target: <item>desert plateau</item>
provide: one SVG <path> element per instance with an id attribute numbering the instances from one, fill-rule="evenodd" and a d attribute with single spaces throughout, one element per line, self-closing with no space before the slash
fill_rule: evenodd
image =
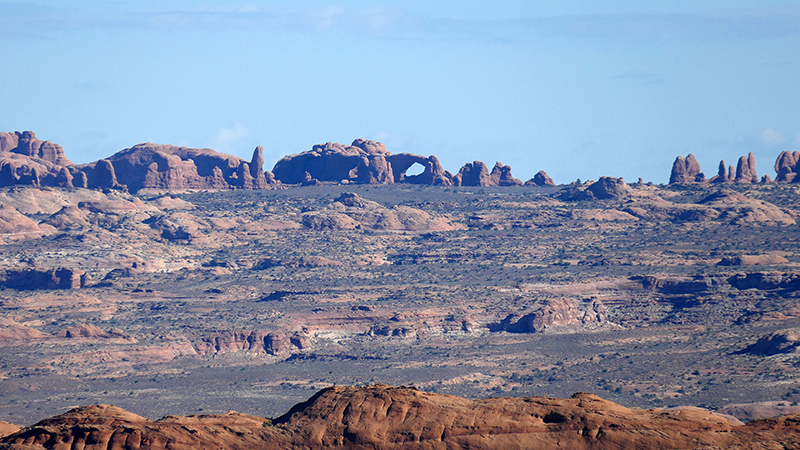
<path id="1" fill-rule="evenodd" d="M 28 131 L 0 133 L 0 406 L 2 448 L 361 448 L 800 448 L 800 176 L 800 152 L 777 154 L 773 175 L 758 176 L 752 152 L 707 179 L 694 155 L 676 157 L 668 185 L 608 177 L 557 185 L 543 170 L 524 183 L 503 163 L 468 162 L 458 171 L 446 171 L 437 157 L 389 152 L 382 143 L 358 138 L 349 145 L 326 143 L 283 158 L 267 171 L 261 146 L 248 161 L 212 150 L 143 143 L 89 164 L 72 164 L 61 147 Z"/>

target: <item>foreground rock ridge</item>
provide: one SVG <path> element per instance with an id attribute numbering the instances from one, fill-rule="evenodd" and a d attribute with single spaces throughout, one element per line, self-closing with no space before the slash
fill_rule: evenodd
<path id="1" fill-rule="evenodd" d="M 200 447 L 234 449 L 317 449 L 330 448 L 363 449 L 512 449 L 539 448 L 603 449 L 634 448 L 640 449 L 755 448 L 790 448 L 800 432 L 800 414 L 792 414 L 768 420 L 755 421 L 746 425 L 699 408 L 659 409 L 629 409 L 589 393 L 578 393 L 567 399 L 545 397 L 469 399 L 455 396 L 423 392 L 411 387 L 395 387 L 380 384 L 366 387 L 331 387 L 322 390 L 305 402 L 296 405 L 283 416 L 273 419 L 236 413 L 165 417 L 154 422 L 114 406 L 100 405 L 80 407 L 5 436 L 0 442 L 0 447 L 8 449 L 188 449 Z"/>

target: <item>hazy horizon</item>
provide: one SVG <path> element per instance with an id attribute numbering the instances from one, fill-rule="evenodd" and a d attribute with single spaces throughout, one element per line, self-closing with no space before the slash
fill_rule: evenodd
<path id="1" fill-rule="evenodd" d="M 515 176 L 524 180 L 544 169 L 558 184 L 605 175 L 665 183 L 674 157 L 694 152 L 707 176 L 715 175 L 720 158 L 731 164 L 751 151 L 756 155 L 758 175 L 773 174 L 772 165 L 782 150 L 800 150 L 800 131 L 795 110 L 800 100 L 800 63 L 793 58 L 800 46 L 800 7 L 788 1 L 721 1 L 644 4 L 628 1 L 576 2 L 378 2 L 374 1 L 310 2 L 130 2 L 70 1 L 0 2 L 0 34 L 11 69 L 3 74 L 7 107 L 0 112 L 0 131 L 30 130 L 62 146 L 75 163 L 94 161 L 141 142 L 206 147 L 248 159 L 256 145 L 264 145 L 267 170 L 284 155 L 302 152 L 327 141 L 348 144 L 358 137 L 384 142 L 390 152 L 437 155 L 450 172 L 473 160 L 511 164 Z"/>

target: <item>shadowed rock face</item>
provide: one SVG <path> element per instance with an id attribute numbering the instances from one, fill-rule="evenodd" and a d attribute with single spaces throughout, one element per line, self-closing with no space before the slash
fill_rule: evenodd
<path id="1" fill-rule="evenodd" d="M 86 286 L 87 282 L 86 274 L 82 270 L 73 268 L 59 268 L 61 269 L 41 270 L 4 270 L 0 271 L 0 286 L 20 290 L 55 289 L 74 289 Z"/>
<path id="2" fill-rule="evenodd" d="M 360 449 L 508 449 L 541 448 L 601 449 L 636 448 L 640 449 L 747 448 L 789 445 L 800 430 L 800 415 L 796 414 L 741 425 L 699 408 L 667 410 L 632 410 L 587 393 L 576 394 L 568 399 L 540 397 L 470 400 L 455 396 L 427 393 L 412 388 L 377 385 L 361 388 L 332 387 L 323 390 L 275 420 L 231 412 L 219 415 L 167 416 L 155 422 L 110 405 L 95 405 L 75 409 L 4 437 L 0 444 L 18 449 L 95 448 L 188 449 L 192 448 L 269 449 L 301 448 L 310 449 L 337 448 Z"/>
<path id="3" fill-rule="evenodd" d="M 778 182 L 792 182 L 796 179 L 799 168 L 798 167 L 798 161 L 800 161 L 800 152 L 796 151 L 795 152 L 783 151 L 778 157 L 775 163 L 774 167 L 777 174 L 775 181 Z"/>
<path id="4" fill-rule="evenodd" d="M 800 328 L 794 328 L 777 331 L 762 337 L 754 344 L 746 348 L 743 352 L 758 355 L 770 356 L 780 354 L 790 354 L 800 352 Z"/>

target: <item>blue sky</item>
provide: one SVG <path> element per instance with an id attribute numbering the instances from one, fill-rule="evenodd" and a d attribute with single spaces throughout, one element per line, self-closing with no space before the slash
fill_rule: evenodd
<path id="1" fill-rule="evenodd" d="M 756 154 L 759 175 L 770 172 L 780 150 L 800 150 L 800 5 L 795 1 L 567 1 L 338 1 L 285 2 L 281 1 L 78 1 L 0 2 L 0 46 L 5 63 L 0 79 L 4 88 L 0 125 L 2 131 L 33 129 L 40 138 L 60 143 L 74 162 L 89 162 L 144 141 L 211 148 L 248 159 L 256 145 L 264 145 L 268 169 L 284 154 L 298 153 L 326 141 L 348 143 L 359 137 L 383 141 L 390 151 L 438 155 L 447 169 L 454 172 L 470 160 L 510 164 L 516 177 L 527 179 L 543 168 L 559 183 L 608 175 L 666 183 L 674 157 L 694 152 L 707 175 L 714 175 L 720 158 L 732 163 L 751 150 Z"/>

